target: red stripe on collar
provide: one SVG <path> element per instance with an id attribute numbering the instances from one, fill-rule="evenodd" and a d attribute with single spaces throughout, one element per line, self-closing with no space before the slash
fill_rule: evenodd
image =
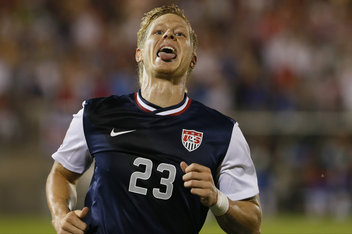
<path id="1" fill-rule="evenodd" d="M 137 91 L 134 96 L 135 101 L 136 103 L 139 107 L 141 109 L 146 112 L 151 112 L 151 110 L 149 110 L 143 107 L 139 102 L 137 97 L 138 93 Z"/>
<path id="2" fill-rule="evenodd" d="M 183 113 L 190 107 L 191 103 L 191 99 L 188 99 L 188 103 L 187 104 L 183 109 L 178 112 L 171 114 L 170 115 L 176 116 L 177 115 L 181 115 Z"/>
<path id="3" fill-rule="evenodd" d="M 162 108 L 157 112 L 154 114 L 165 116 L 170 115 L 174 116 L 179 115 L 183 113 L 190 107 L 191 103 L 191 99 L 189 99 L 186 95 L 186 102 L 184 103 L 180 106 L 173 108 L 175 109 L 170 109 L 162 110 Z M 144 102 L 143 101 L 138 92 L 137 91 L 134 95 L 134 98 L 136 103 L 140 109 L 146 112 L 153 112 L 159 110 L 151 106 Z"/>

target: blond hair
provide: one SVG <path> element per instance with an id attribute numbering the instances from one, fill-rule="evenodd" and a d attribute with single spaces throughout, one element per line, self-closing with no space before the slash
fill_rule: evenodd
<path id="1" fill-rule="evenodd" d="M 188 26 L 190 30 L 190 37 L 192 42 L 193 48 L 193 52 L 195 55 L 198 44 L 197 37 L 189 21 L 185 15 L 184 14 L 183 10 L 181 9 L 176 5 L 172 4 L 173 5 L 164 6 L 155 8 L 148 12 L 144 15 L 141 21 L 140 28 L 137 34 L 137 47 L 139 48 L 143 48 L 143 47 L 146 37 L 147 32 L 150 25 L 154 20 L 163 15 L 168 14 L 174 14 L 180 17 L 185 21 Z M 139 75 L 140 79 L 142 76 L 143 70 L 143 66 L 140 62 L 138 65 Z M 190 67 L 189 72 L 190 73 L 191 72 L 193 68 Z"/>

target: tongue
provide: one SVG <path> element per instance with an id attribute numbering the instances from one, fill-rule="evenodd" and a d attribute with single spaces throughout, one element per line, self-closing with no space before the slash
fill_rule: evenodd
<path id="1" fill-rule="evenodd" d="M 174 53 L 173 53 L 159 52 L 159 57 L 163 60 L 168 60 L 166 61 L 171 60 L 177 57 L 176 56 Z"/>

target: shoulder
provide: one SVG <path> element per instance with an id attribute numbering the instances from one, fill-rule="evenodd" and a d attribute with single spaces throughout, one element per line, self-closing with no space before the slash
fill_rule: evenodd
<path id="1" fill-rule="evenodd" d="M 105 97 L 101 97 L 89 99 L 83 102 L 84 111 L 85 113 L 94 111 L 95 112 L 99 112 L 108 109 L 115 108 L 121 106 L 128 105 L 133 97 L 133 94 L 129 94 L 127 95 L 123 95 L 117 96 L 119 95 L 113 95 Z"/>
<path id="2" fill-rule="evenodd" d="M 198 101 L 194 100 L 192 100 L 193 110 L 197 112 L 202 118 L 206 118 L 215 123 L 218 123 L 222 125 L 227 124 L 228 124 L 232 126 L 237 122 L 234 119 L 216 110 L 205 105 Z"/>
<path id="3" fill-rule="evenodd" d="M 129 94 L 127 95 L 113 95 L 105 97 L 100 97 L 88 99 L 82 104 L 85 106 L 98 106 L 115 104 L 120 103 L 128 102 L 130 98 L 131 95 L 133 95 L 133 94 Z"/>

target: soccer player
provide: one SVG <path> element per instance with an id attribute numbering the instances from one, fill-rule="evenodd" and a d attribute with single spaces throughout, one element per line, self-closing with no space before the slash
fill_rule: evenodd
<path id="1" fill-rule="evenodd" d="M 196 53 L 197 41 L 196 36 L 188 20 L 177 6 L 172 5 L 153 9 L 144 16 L 138 35 L 138 47 L 136 51 L 136 60 L 139 66 L 140 90 L 133 94 L 91 99 L 85 102 L 82 109 L 74 116 L 61 146 L 52 156 L 55 161 L 47 180 L 46 188 L 48 205 L 51 211 L 53 225 L 57 233 L 198 233 L 203 226 L 209 207 L 215 216 L 220 226 L 228 233 L 260 233 L 261 215 L 256 174 L 247 143 L 236 121 L 189 98 L 186 92 L 186 82 L 197 61 Z M 94 173 L 85 200 L 85 207 L 80 210 L 73 210 L 71 205 L 76 195 L 75 185 L 80 176 L 89 168 L 94 158 L 95 162 Z"/>

